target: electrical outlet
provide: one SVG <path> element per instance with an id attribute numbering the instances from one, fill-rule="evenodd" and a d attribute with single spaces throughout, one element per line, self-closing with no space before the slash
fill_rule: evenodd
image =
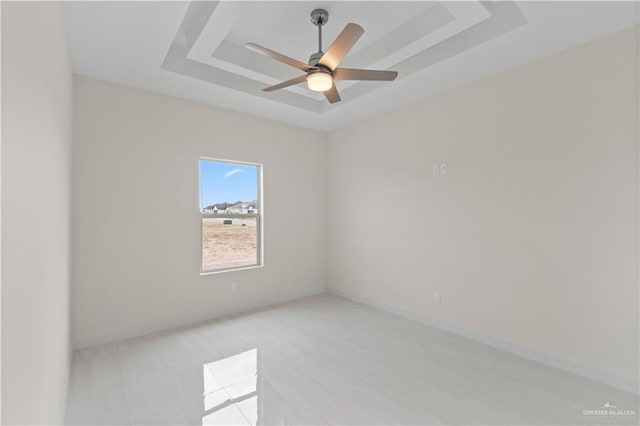
<path id="1" fill-rule="evenodd" d="M 436 304 L 440 304 L 441 302 L 441 295 L 439 291 L 435 291 L 433 294 L 434 302 Z"/>
<path id="2" fill-rule="evenodd" d="M 231 291 L 234 292 L 238 291 L 238 283 L 236 282 L 232 282 L 231 285 Z"/>
<path id="3" fill-rule="evenodd" d="M 440 165 L 438 164 L 433 164 L 432 167 L 432 174 L 434 175 L 438 175 L 440 172 Z"/>
<path id="4" fill-rule="evenodd" d="M 448 171 L 448 167 L 447 163 L 441 163 L 440 166 L 440 171 L 439 169 L 440 174 L 446 174 Z"/>

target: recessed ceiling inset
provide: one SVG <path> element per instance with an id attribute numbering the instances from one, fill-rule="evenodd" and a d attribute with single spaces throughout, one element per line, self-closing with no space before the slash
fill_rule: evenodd
<path id="1" fill-rule="evenodd" d="M 286 41 L 299 38 L 304 31 L 289 22 L 278 22 L 279 15 L 290 17 L 304 7 L 308 18 L 308 2 L 258 2 L 250 4 L 254 13 L 247 14 L 242 2 L 194 2 L 189 7 L 162 64 L 162 69 L 166 70 L 312 112 L 321 114 L 333 108 L 328 103 L 336 99 L 336 92 L 326 97 L 294 84 L 305 82 L 307 77 L 295 73 L 295 69 L 281 65 L 244 49 L 243 45 L 252 40 L 262 40 L 269 35 L 265 43 L 282 51 L 287 48 Z M 344 62 L 350 68 L 365 68 L 394 69 L 403 78 L 504 34 L 526 23 L 526 19 L 513 1 L 498 2 L 471 2 L 463 8 L 451 3 L 429 2 L 403 3 L 402 9 L 391 2 L 372 2 L 357 8 L 349 2 L 329 3 L 341 20 L 331 26 L 331 33 L 342 27 L 345 20 L 362 20 L 373 31 L 362 38 Z M 339 88 L 343 104 L 367 95 L 383 86 L 378 83 L 346 81 L 352 78 L 339 79 L 334 75 L 334 80 L 342 80 L 332 86 L 332 90 Z M 272 86 L 288 80 L 295 82 L 276 92 L 266 93 L 262 90 L 265 86 Z M 294 51 L 288 52 L 291 57 L 306 57 L 308 52 L 301 52 L 297 42 Z M 317 83 L 329 83 L 319 78 Z M 374 78 L 355 78 L 369 81 Z M 388 18 L 381 22 L 380 15 Z"/>

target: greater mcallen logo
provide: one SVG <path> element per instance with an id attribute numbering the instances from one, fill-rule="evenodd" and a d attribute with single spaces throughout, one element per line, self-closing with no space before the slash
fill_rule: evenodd
<path id="1" fill-rule="evenodd" d="M 601 408 L 597 409 L 589 409 L 583 410 L 582 414 L 585 416 L 595 416 L 618 417 L 631 417 L 636 415 L 635 410 L 621 409 L 607 401 Z"/>

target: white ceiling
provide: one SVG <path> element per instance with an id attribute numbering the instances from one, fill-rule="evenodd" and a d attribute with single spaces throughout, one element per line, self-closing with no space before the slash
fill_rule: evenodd
<path id="1" fill-rule="evenodd" d="M 517 66 L 639 23 L 637 2 L 538 2 L 416 1 L 332 2 L 320 1 L 246 2 L 242 1 L 210 2 L 99 2 L 66 2 L 65 9 L 73 70 L 77 73 L 138 88 L 197 101 L 305 127 L 326 131 L 342 127 L 446 90 Z M 330 105 L 321 94 L 308 91 L 304 84 L 267 94 L 261 88 L 300 75 L 297 70 L 249 51 L 243 44 L 251 41 L 305 62 L 317 48 L 317 29 L 309 21 L 309 12 L 318 6 L 330 11 L 329 21 L 322 30 L 325 49 L 349 21 L 361 24 L 366 32 L 341 65 L 348 67 L 398 70 L 400 75 L 395 82 L 337 82 L 343 101 Z"/>

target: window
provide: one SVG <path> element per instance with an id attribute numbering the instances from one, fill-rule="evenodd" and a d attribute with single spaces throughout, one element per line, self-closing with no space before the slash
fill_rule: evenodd
<path id="1" fill-rule="evenodd" d="M 261 165 L 222 160 L 200 159 L 200 202 L 201 224 L 201 272 L 205 273 L 259 266 L 261 265 L 261 216 L 262 212 L 261 195 Z"/>

